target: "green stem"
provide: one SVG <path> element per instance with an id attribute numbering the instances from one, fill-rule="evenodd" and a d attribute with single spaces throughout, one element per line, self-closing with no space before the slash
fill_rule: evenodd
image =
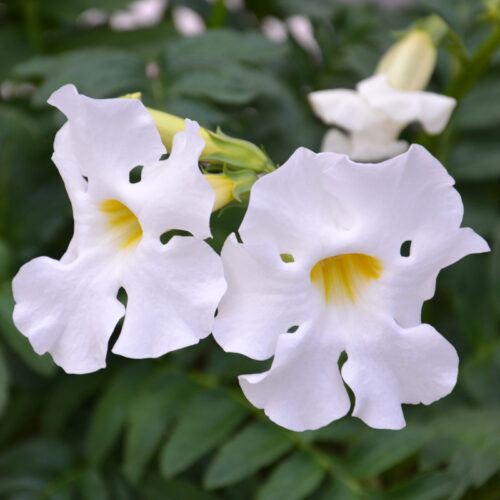
<path id="1" fill-rule="evenodd" d="M 464 64 L 450 84 L 446 92 L 446 94 L 456 99 L 459 103 L 481 76 L 487 68 L 492 55 L 497 50 L 500 45 L 500 23 L 494 27 L 492 34 L 488 38 L 478 49 L 468 64 Z"/>
<path id="2" fill-rule="evenodd" d="M 451 135 L 451 125 L 456 115 L 456 113 L 464 97 L 478 81 L 487 69 L 491 58 L 494 53 L 500 46 L 500 23 L 496 23 L 490 36 L 479 47 L 471 58 L 465 59 L 465 52 L 463 57 L 459 57 L 460 68 L 446 89 L 445 94 L 457 100 L 457 104 L 447 127 L 441 135 L 432 137 L 422 133 L 416 141 L 424 146 L 428 149 L 445 164 L 450 147 Z"/>
<path id="3" fill-rule="evenodd" d="M 25 0 L 22 4 L 26 29 L 28 38 L 30 42 L 36 49 L 41 50 L 42 48 L 42 34 L 40 24 L 39 13 L 39 9 L 38 4 L 36 0 Z"/>
<path id="4" fill-rule="evenodd" d="M 226 19 L 226 15 L 227 15 L 225 6 L 223 0 L 216 0 L 212 7 L 211 13 L 208 20 L 208 27 L 213 29 L 216 28 L 220 28 L 224 26 Z"/>

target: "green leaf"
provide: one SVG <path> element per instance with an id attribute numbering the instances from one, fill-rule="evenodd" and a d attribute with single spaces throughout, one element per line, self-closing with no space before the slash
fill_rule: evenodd
<path id="1" fill-rule="evenodd" d="M 452 444 L 453 453 L 446 471 L 455 477 L 454 494 L 457 499 L 471 486 L 478 487 L 482 485 L 500 469 L 500 409 L 483 410 L 467 410 L 455 411 L 445 417 L 441 416 L 432 423 L 432 428 L 436 434 L 436 438 Z"/>
<path id="2" fill-rule="evenodd" d="M 170 87 L 170 91 L 187 97 L 206 98 L 223 104 L 238 105 L 250 102 L 260 94 L 270 94 L 279 92 L 279 85 L 273 75 L 235 63 L 214 69 L 197 69 L 184 73 L 176 78 Z"/>
<path id="3" fill-rule="evenodd" d="M 457 111 L 456 124 L 464 129 L 486 129 L 500 126 L 500 110 L 498 106 L 493 106 L 492 103 L 500 101 L 500 88 L 498 84 L 498 75 L 494 75 L 497 77 L 492 76 L 478 83 L 476 87 L 466 96 Z"/>
<path id="4" fill-rule="evenodd" d="M 45 433 L 54 435 L 60 432 L 73 413 L 77 411 L 85 401 L 101 388 L 105 374 L 103 371 L 86 375 L 66 375 L 57 381 L 56 385 L 52 387 L 47 399 L 42 416 L 42 427 Z"/>
<path id="5" fill-rule="evenodd" d="M 314 441 L 325 442 L 343 442 L 350 441 L 366 433 L 366 426 L 358 419 L 348 417 L 335 421 L 328 425 L 312 432 L 313 438 Z"/>
<path id="6" fill-rule="evenodd" d="M 294 444 L 286 432 L 277 426 L 267 421 L 260 421 L 250 424 L 222 447 L 206 471 L 204 482 L 207 488 L 218 488 L 238 482 L 265 466 L 271 464 L 292 448 Z"/>
<path id="7" fill-rule="evenodd" d="M 426 430 L 413 426 L 409 426 L 403 430 L 393 431 L 388 431 L 380 430 L 376 432 L 368 434 L 367 438 L 359 442 L 352 450 L 347 460 L 346 466 L 353 475 L 359 478 L 368 478 L 379 474 L 399 463 L 417 452 L 425 443 L 429 439 L 430 435 Z"/>
<path id="8" fill-rule="evenodd" d="M 8 400 L 9 378 L 9 373 L 2 347 L 0 345 L 0 414 L 1 416 L 7 404 Z"/>
<path id="9" fill-rule="evenodd" d="M 333 477 L 331 477 L 326 484 L 322 487 L 318 493 L 314 498 L 317 500 L 358 500 L 361 498 L 366 498 L 359 491 L 348 487 L 346 484 L 340 481 Z"/>
<path id="10" fill-rule="evenodd" d="M 451 152 L 450 160 L 448 162 L 450 173 L 456 180 L 463 181 L 486 181 L 500 178 L 500 163 L 498 160 L 500 156 L 500 145 L 497 139 L 487 139 L 473 138 L 475 139 L 464 140 L 455 146 Z"/>
<path id="11" fill-rule="evenodd" d="M 184 470 L 201 457 L 224 440 L 229 433 L 244 419 L 247 414 L 246 408 L 235 400 L 226 392 L 222 390 L 208 390 L 196 396 L 180 415 L 178 423 L 162 451 L 160 458 L 160 468 L 165 477 L 170 477 Z"/>
<path id="12" fill-rule="evenodd" d="M 22 474 L 36 474 L 40 477 L 49 477 L 69 467 L 72 463 L 73 458 L 71 453 L 67 446 L 58 441 L 41 439 L 30 441 L 26 441 L 12 448 L 3 451 L 0 455 L 0 485 L 2 484 L 2 479 L 6 477 L 12 477 Z"/>
<path id="13" fill-rule="evenodd" d="M 226 65 L 238 62 L 259 64 L 284 56 L 287 50 L 287 45 L 271 42 L 260 33 L 256 32 L 248 32 L 244 33 L 225 29 L 211 30 L 197 36 L 177 39 L 168 44 L 165 53 L 168 68 L 173 72 L 192 70 L 203 68 L 209 68 L 216 72 L 222 69 L 221 64 Z"/>
<path id="14" fill-rule="evenodd" d="M 257 497 L 258 500 L 274 500 L 278 498 L 283 498 L 289 500 L 300 500 L 305 498 L 316 490 L 319 486 L 325 474 L 324 468 L 316 461 L 311 456 L 301 452 L 296 452 L 290 457 L 276 468 L 268 480 L 259 491 Z"/>
<path id="15" fill-rule="evenodd" d="M 137 388 L 147 375 L 149 366 L 145 363 L 135 361 L 116 373 L 101 397 L 92 415 L 86 439 L 87 453 L 91 462 L 95 464 L 99 463 L 106 457 L 117 440 L 124 426 L 126 417 L 131 403 L 136 395 Z"/>
<path id="16" fill-rule="evenodd" d="M 100 474 L 96 471 L 91 469 L 86 470 L 78 480 L 79 498 L 82 500 L 107 500 L 110 498 L 107 492 L 107 489 L 104 481 Z"/>
<path id="17" fill-rule="evenodd" d="M 461 377 L 464 386 L 473 399 L 484 405 L 495 405 L 500 406 L 500 386 L 497 384 L 491 384 L 490 380 L 495 380 L 500 372 L 500 340 L 495 343 L 492 341 L 490 346 L 486 345 L 481 350 L 474 358 L 470 358 L 465 361 L 462 368 Z"/>
<path id="18" fill-rule="evenodd" d="M 397 500 L 436 500 L 449 499 L 451 494 L 455 487 L 456 479 L 451 475 L 444 472 L 435 472 L 421 475 L 404 484 L 399 485 L 380 495 L 380 499 Z"/>
<path id="19" fill-rule="evenodd" d="M 492 291 L 493 307 L 497 313 L 497 317 L 500 318 L 500 219 L 498 219 L 494 230 L 492 250 L 491 259 L 491 266 L 490 271 L 492 283 Z"/>
<path id="20" fill-rule="evenodd" d="M 190 397 L 194 390 L 194 385 L 183 373 L 161 373 L 148 386 L 141 389 L 132 401 L 125 438 L 125 445 L 124 470 L 125 474 L 133 483 L 137 482 L 142 475 L 147 464 L 158 447 L 168 425 L 177 413 L 181 410 L 186 399 Z"/>
<path id="21" fill-rule="evenodd" d="M 133 54 L 112 49 L 94 48 L 71 51 L 55 56 L 41 56 L 19 64 L 14 69 L 14 74 L 20 78 L 42 79 L 43 83 L 33 95 L 34 104 L 41 105 L 45 103 L 51 93 L 63 85 L 69 83 L 76 85 L 81 93 L 95 98 L 110 97 L 117 97 L 123 94 L 134 91 L 142 91 L 150 86 L 146 77 L 144 60 Z"/>
<path id="22" fill-rule="evenodd" d="M 310 18 L 315 18 L 319 20 L 325 20 L 332 16 L 336 7 L 336 2 L 332 1 L 318 0 L 308 0 L 305 2 L 302 0 L 277 0 L 277 5 L 280 10 L 288 16 L 299 14 L 305 15 Z"/>
<path id="23" fill-rule="evenodd" d="M 143 492 L 145 500 L 164 500 L 168 499 L 177 500 L 217 500 L 218 498 L 207 492 L 202 490 L 196 486 L 189 482 L 185 481 L 168 479 L 164 479 L 159 476 L 151 474 L 153 475 L 148 476 L 144 482 Z"/>

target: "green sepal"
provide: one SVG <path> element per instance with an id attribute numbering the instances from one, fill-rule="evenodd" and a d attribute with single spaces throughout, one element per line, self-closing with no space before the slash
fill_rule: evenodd
<path id="1" fill-rule="evenodd" d="M 252 186 L 259 177 L 255 171 L 248 169 L 235 169 L 225 165 L 223 168 L 223 175 L 234 182 L 233 197 L 240 203 L 248 199 Z"/>
<path id="2" fill-rule="evenodd" d="M 424 18 L 417 20 L 415 24 L 415 28 L 421 29 L 425 31 L 430 35 L 435 46 L 437 46 L 449 35 L 450 28 L 443 18 L 436 14 L 432 14 Z"/>
<path id="3" fill-rule="evenodd" d="M 216 132 L 207 131 L 215 147 L 215 151 L 208 155 L 203 155 L 203 160 L 212 163 L 217 163 L 241 169 L 251 170 L 257 173 L 263 173 L 275 170 L 275 166 L 265 152 L 251 142 L 241 139 L 234 138 L 223 133 L 219 126 Z"/>

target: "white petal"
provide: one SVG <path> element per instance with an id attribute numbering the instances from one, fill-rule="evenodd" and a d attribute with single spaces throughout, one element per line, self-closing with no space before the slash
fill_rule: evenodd
<path id="1" fill-rule="evenodd" d="M 279 335 L 287 332 L 290 327 L 301 324 L 311 312 L 308 303 L 309 273 L 303 271 L 292 263 L 283 263 L 277 249 L 271 246 L 258 246 L 240 245 L 232 234 L 227 240 L 221 254 L 224 265 L 224 272 L 228 285 L 228 289 L 219 306 L 213 334 L 217 342 L 228 352 L 238 352 L 255 359 L 266 359 L 275 352 L 276 344 Z"/>
<path id="2" fill-rule="evenodd" d="M 18 329 L 29 338 L 34 350 L 39 354 L 49 352 L 57 363 L 68 373 L 88 373 L 104 367 L 108 341 L 118 321 L 124 312 L 123 306 L 116 298 L 119 286 L 106 264 L 98 254 L 92 253 L 67 263 L 63 263 L 46 257 L 34 259 L 23 266 L 14 279 L 13 286 L 14 298 L 16 302 L 14 313 L 14 321 Z"/>
<path id="3" fill-rule="evenodd" d="M 434 296 L 437 276 L 440 270 L 454 263 L 469 254 L 482 253 L 489 251 L 489 247 L 486 241 L 469 228 L 456 229 L 450 228 L 446 231 L 433 231 L 426 235 L 422 235 L 416 242 L 421 243 L 420 246 L 412 244 L 410 257 L 400 259 L 393 269 L 394 273 L 394 278 L 390 285 L 393 289 L 394 311 L 394 316 L 397 322 L 404 327 L 415 326 L 421 322 L 421 313 L 423 302 Z"/>
<path id="4" fill-rule="evenodd" d="M 362 130 L 368 127 L 378 124 L 386 119 L 385 115 L 371 106 L 359 93 L 353 90 L 345 89 L 336 89 L 332 90 L 324 90 L 311 93 L 308 96 L 311 107 L 317 116 L 328 125 L 337 125 L 349 131 Z"/>
<path id="5" fill-rule="evenodd" d="M 126 203 L 139 219 L 144 232 L 159 238 L 162 233 L 172 229 L 180 229 L 185 230 L 202 239 L 210 237 L 211 233 L 209 224 L 211 213 L 215 198 L 215 193 L 201 173 L 198 164 L 199 156 L 204 147 L 205 142 L 199 134 L 199 124 L 190 120 L 186 120 L 186 129 L 177 133 L 174 137 L 171 154 L 167 160 L 156 163 L 152 166 L 145 166 L 142 172 L 141 181 L 131 186 L 126 197 Z"/>
<path id="6" fill-rule="evenodd" d="M 280 253 L 292 254 L 296 261 L 305 259 L 314 260 L 316 252 L 324 252 L 324 247 L 332 245 L 337 246 L 349 235 L 347 231 L 352 221 L 339 202 L 338 197 L 330 184 L 325 172 L 334 167 L 340 162 L 349 162 L 346 157 L 332 153 L 316 154 L 304 148 L 299 148 L 282 167 L 272 173 L 260 178 L 253 186 L 250 198 L 250 205 L 239 231 L 244 242 L 255 244 L 274 244 Z"/>
<path id="7" fill-rule="evenodd" d="M 455 99 L 443 95 L 427 92 L 397 90 L 388 84 L 386 75 L 376 75 L 359 83 L 357 87 L 360 94 L 373 108 L 382 112 L 397 121 L 407 123 L 415 121 L 421 122 L 425 130 L 430 134 L 438 134 L 445 128 L 456 104 Z"/>
<path id="8" fill-rule="evenodd" d="M 165 246 L 156 239 L 144 238 L 138 247 L 134 260 L 123 273 L 122 284 L 128 295 L 126 316 L 120 336 L 113 348 L 114 353 L 133 358 L 158 357 L 170 351 L 198 343 L 199 340 L 210 334 L 213 324 L 216 307 L 226 288 L 220 257 L 204 242 L 191 237 L 182 237 L 174 236 Z"/>
<path id="9" fill-rule="evenodd" d="M 390 137 L 381 139 L 373 134 L 371 129 L 359 132 L 354 132 L 349 136 L 336 129 L 331 129 L 326 132 L 322 142 L 321 152 L 333 152 L 347 154 L 351 160 L 357 161 L 370 162 L 379 161 L 399 155 L 408 149 L 408 145 L 406 141 L 397 141 Z M 393 137 L 397 137 L 396 133 Z"/>
<path id="10" fill-rule="evenodd" d="M 303 325 L 295 334 L 284 334 L 279 337 L 276 353 L 271 369 L 265 373 L 239 376 L 240 384 L 245 395 L 256 407 L 263 408 L 267 416 L 277 424 L 294 431 L 317 429 L 345 415 L 350 407 L 350 401 L 342 381 L 337 364 L 342 348 L 329 331 L 323 331 L 326 326 L 320 323 Z"/>
<path id="11" fill-rule="evenodd" d="M 63 172 L 69 169 L 74 170 L 73 176 L 86 176 L 89 180 L 89 188 L 104 191 L 120 183 L 129 183 L 129 171 L 136 166 L 148 164 L 159 159 L 165 150 L 152 118 L 142 103 L 136 99 L 93 99 L 79 94 L 73 85 L 65 85 L 51 95 L 48 102 L 63 112 L 69 120 L 58 134 L 55 142 L 54 161 L 60 170 L 64 180 L 69 176 Z"/>
<path id="12" fill-rule="evenodd" d="M 329 129 L 323 137 L 321 147 L 321 152 L 333 152 L 341 154 L 346 154 L 351 157 L 352 143 L 350 137 L 346 134 L 337 129 Z"/>
<path id="13" fill-rule="evenodd" d="M 354 392 L 356 400 L 353 414 L 374 428 L 399 429 L 406 426 L 400 403 L 420 403 L 429 404 L 450 393 L 456 382 L 458 370 L 458 357 L 453 346 L 429 325 L 425 324 L 405 330 L 392 321 L 379 333 L 373 328 L 364 335 L 351 336 L 347 346 L 348 359 L 342 369 L 342 376 Z"/>
<path id="14" fill-rule="evenodd" d="M 244 242 L 255 243 L 273 243 L 281 252 L 311 258 L 319 252 L 325 257 L 338 254 L 343 250 L 351 253 L 367 246 L 375 253 L 381 247 L 392 256 L 399 255 L 401 244 L 407 240 L 415 240 L 422 231 L 432 228 L 438 231 L 448 228 L 458 228 L 464 211 L 459 195 L 452 187 L 454 182 L 441 164 L 421 146 L 413 145 L 407 153 L 381 163 L 373 164 L 355 163 L 345 156 L 333 153 L 316 154 L 304 148 L 299 148 L 280 169 L 259 179 L 253 186 L 249 208 L 240 228 L 240 233 Z"/>
<path id="15" fill-rule="evenodd" d="M 390 260 L 400 255 L 400 245 L 407 240 L 412 240 L 412 251 L 428 241 L 430 232 L 453 231 L 459 227 L 463 216 L 463 207 L 460 196 L 453 186 L 454 180 L 437 160 L 421 146 L 413 145 L 406 153 L 386 161 L 374 164 L 356 163 L 343 156 L 338 157 L 332 153 L 323 153 L 302 162 L 302 169 L 319 170 L 317 165 L 322 162 L 330 166 L 324 169 L 322 183 L 337 199 L 338 205 L 343 208 L 347 217 L 340 218 L 339 223 L 346 219 L 351 221 L 349 227 L 353 241 L 364 241 L 375 252 L 383 251 L 385 257 Z M 328 225 L 333 226 L 331 220 Z"/>

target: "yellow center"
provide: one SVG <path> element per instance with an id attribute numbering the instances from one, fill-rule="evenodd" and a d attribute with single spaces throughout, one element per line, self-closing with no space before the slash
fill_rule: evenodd
<path id="1" fill-rule="evenodd" d="M 114 234 L 115 238 L 119 245 L 122 249 L 133 247 L 137 245 L 142 237 L 143 233 L 142 228 L 137 218 L 129 208 L 119 201 L 110 199 L 101 202 L 99 207 L 102 212 L 106 214 L 109 227 Z"/>
<path id="2" fill-rule="evenodd" d="M 369 281 L 378 279 L 383 267 L 379 259 L 363 254 L 354 253 L 352 254 L 344 254 L 324 259 L 315 264 L 311 271 L 310 275 L 312 283 L 320 289 L 324 294 L 325 302 L 340 302 L 347 299 L 354 303 L 362 288 Z"/>

